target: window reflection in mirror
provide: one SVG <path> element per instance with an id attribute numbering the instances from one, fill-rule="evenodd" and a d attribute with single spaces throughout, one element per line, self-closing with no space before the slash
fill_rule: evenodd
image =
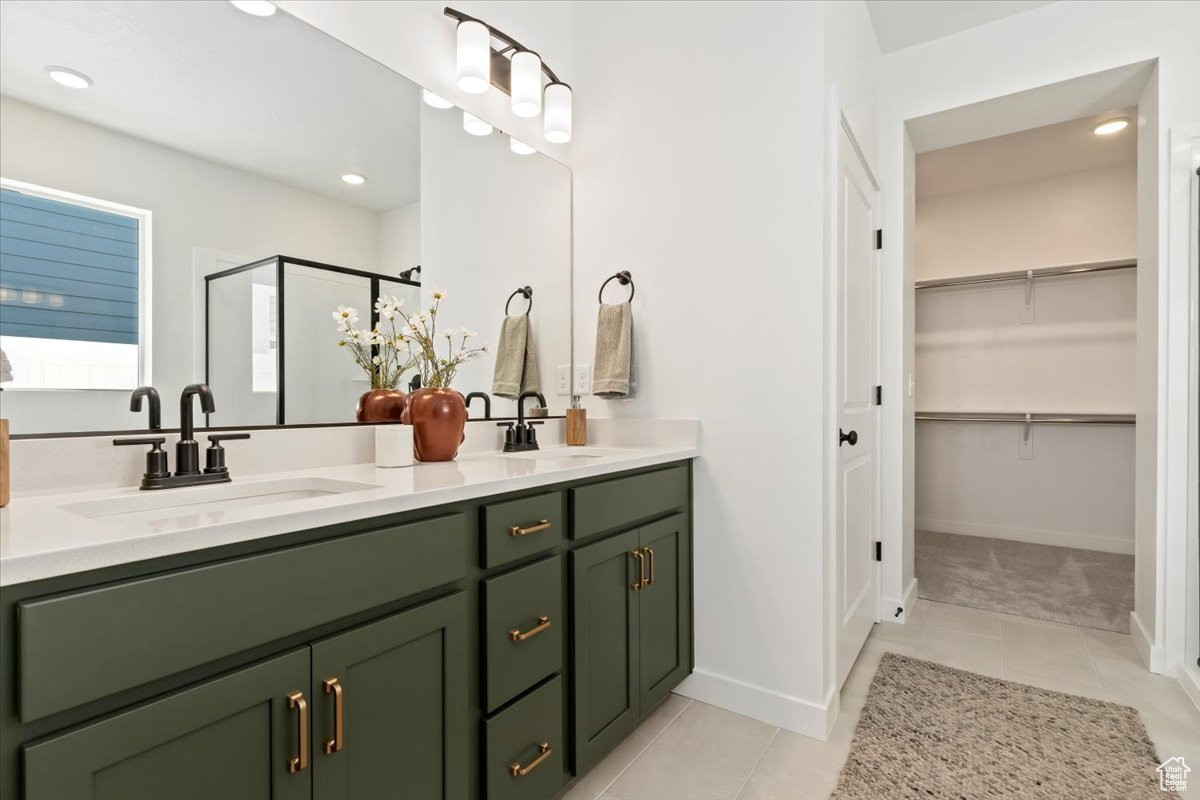
<path id="1" fill-rule="evenodd" d="M 175 397 L 185 384 L 208 380 L 218 406 L 208 423 L 218 427 L 278 423 L 319 423 L 353 423 L 355 400 L 370 384 L 341 347 L 331 313 L 338 305 L 354 306 L 368 325 L 372 282 L 413 309 L 435 288 L 446 289 L 445 324 L 479 331 L 478 342 L 496 346 L 507 298 L 518 286 L 531 285 L 540 388 L 557 414 L 569 399 L 553 393 L 556 367 L 570 364 L 570 177 L 568 169 L 541 155 L 521 156 L 510 151 L 506 134 L 475 138 L 462 130 L 462 111 L 425 106 L 417 85 L 285 13 L 258 20 L 225 3 L 5 3 L 0 4 L 0 174 L 4 181 L 0 219 L 0 345 L 14 366 L 0 399 L 14 434 L 142 429 L 145 419 L 128 412 L 129 389 L 147 381 L 162 393 L 164 426 L 177 426 Z M 454 389 L 490 392 L 494 362 L 491 355 L 459 371 Z M 44 69 L 56 63 L 89 76 L 88 88 L 71 90 L 52 81 Z M 236 270 L 281 255 L 289 256 L 281 294 L 277 267 Z M 515 414 L 513 401 L 496 400 L 494 415 Z M 306 262 L 344 268 L 343 273 L 306 267 Z M 350 172 L 366 178 L 355 185 L 342 180 Z"/>

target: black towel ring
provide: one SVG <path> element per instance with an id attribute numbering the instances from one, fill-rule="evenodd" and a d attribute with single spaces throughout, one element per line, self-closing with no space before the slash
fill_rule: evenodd
<path id="1" fill-rule="evenodd" d="M 616 273 L 604 281 L 599 290 L 598 299 L 601 304 L 603 304 L 603 292 L 605 288 L 611 281 L 616 280 L 622 285 L 629 285 L 631 290 L 628 302 L 631 302 L 635 293 L 635 286 L 633 283 L 630 272 L 627 269 Z"/>
<path id="2" fill-rule="evenodd" d="M 525 314 L 528 315 L 532 308 L 532 297 L 533 291 L 530 286 L 525 286 L 518 289 L 511 294 L 506 302 L 505 311 L 505 316 L 509 316 L 509 308 L 512 299 L 519 295 L 524 296 L 528 302 L 528 306 Z"/>

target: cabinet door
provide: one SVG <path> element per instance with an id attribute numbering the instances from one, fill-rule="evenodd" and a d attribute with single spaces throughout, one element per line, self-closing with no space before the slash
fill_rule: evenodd
<path id="1" fill-rule="evenodd" d="M 645 554 L 647 583 L 638 594 L 640 639 L 640 713 L 645 714 L 662 700 L 690 671 L 691 649 L 691 608 L 690 543 L 687 514 L 677 514 L 639 529 L 639 545 Z"/>
<path id="2" fill-rule="evenodd" d="M 289 708 L 288 695 L 309 689 L 309 650 L 305 648 L 24 747 L 24 800 L 163 800 L 304 800 L 311 797 L 312 785 L 309 769 L 291 773 L 288 762 L 299 755 L 301 715 L 298 709 Z"/>
<path id="3" fill-rule="evenodd" d="M 314 790 L 320 800 L 370 800 L 387 797 L 408 797 L 426 800 L 464 800 L 467 792 L 467 603 L 465 594 L 460 593 L 395 614 L 312 645 L 312 675 Z M 338 702 L 342 713 L 340 741 L 336 742 Z"/>
<path id="4" fill-rule="evenodd" d="M 638 667 L 638 592 L 631 588 L 640 575 L 632 553 L 638 549 L 638 532 L 633 530 L 571 552 L 573 661 L 574 665 L 575 755 L 574 763 L 575 775 L 583 774 L 633 729 L 639 716 Z"/>

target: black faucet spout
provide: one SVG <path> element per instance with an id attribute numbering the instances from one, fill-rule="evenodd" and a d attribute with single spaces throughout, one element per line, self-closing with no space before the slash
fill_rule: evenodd
<path id="1" fill-rule="evenodd" d="M 206 384 L 190 384 L 182 390 L 180 401 L 181 440 L 189 441 L 194 439 L 194 432 L 193 409 L 191 401 L 192 397 L 199 397 L 202 413 L 210 414 L 215 412 L 215 406 L 211 390 Z"/>
<path id="2" fill-rule="evenodd" d="M 159 392 L 153 386 L 140 386 L 133 391 L 130 400 L 130 412 L 140 412 L 142 408 L 142 399 L 146 398 L 148 402 L 148 421 L 149 429 L 153 431 L 161 430 L 161 404 Z"/>

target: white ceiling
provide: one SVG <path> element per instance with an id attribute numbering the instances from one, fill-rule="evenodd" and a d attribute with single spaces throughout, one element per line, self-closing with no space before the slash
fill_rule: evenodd
<path id="1" fill-rule="evenodd" d="M 170 2 L 4 0 L 0 5 L 0 93 L 83 120 L 373 210 L 386 211 L 419 200 L 419 86 L 283 12 L 263 19 L 240 12 L 229 3 L 210 0 L 174 0 Z M 43 69 L 49 65 L 65 66 L 90 75 L 95 85 L 84 91 L 67 89 L 51 81 Z M 346 172 L 360 172 L 369 178 L 367 184 L 353 188 L 339 179 Z"/>
<path id="2" fill-rule="evenodd" d="M 1098 136 L 1090 132 L 1098 118 L 1091 116 L 918 154 L 916 160 L 916 192 L 918 198 L 954 193 L 1115 165 L 1135 162 L 1137 137 L 1136 108 L 1120 109 L 1110 116 L 1129 116 L 1134 122 L 1124 130 L 1109 136 Z"/>
<path id="3" fill-rule="evenodd" d="M 889 53 L 986 24 L 1049 4 L 1052 0 L 865 0 L 882 53 Z"/>

